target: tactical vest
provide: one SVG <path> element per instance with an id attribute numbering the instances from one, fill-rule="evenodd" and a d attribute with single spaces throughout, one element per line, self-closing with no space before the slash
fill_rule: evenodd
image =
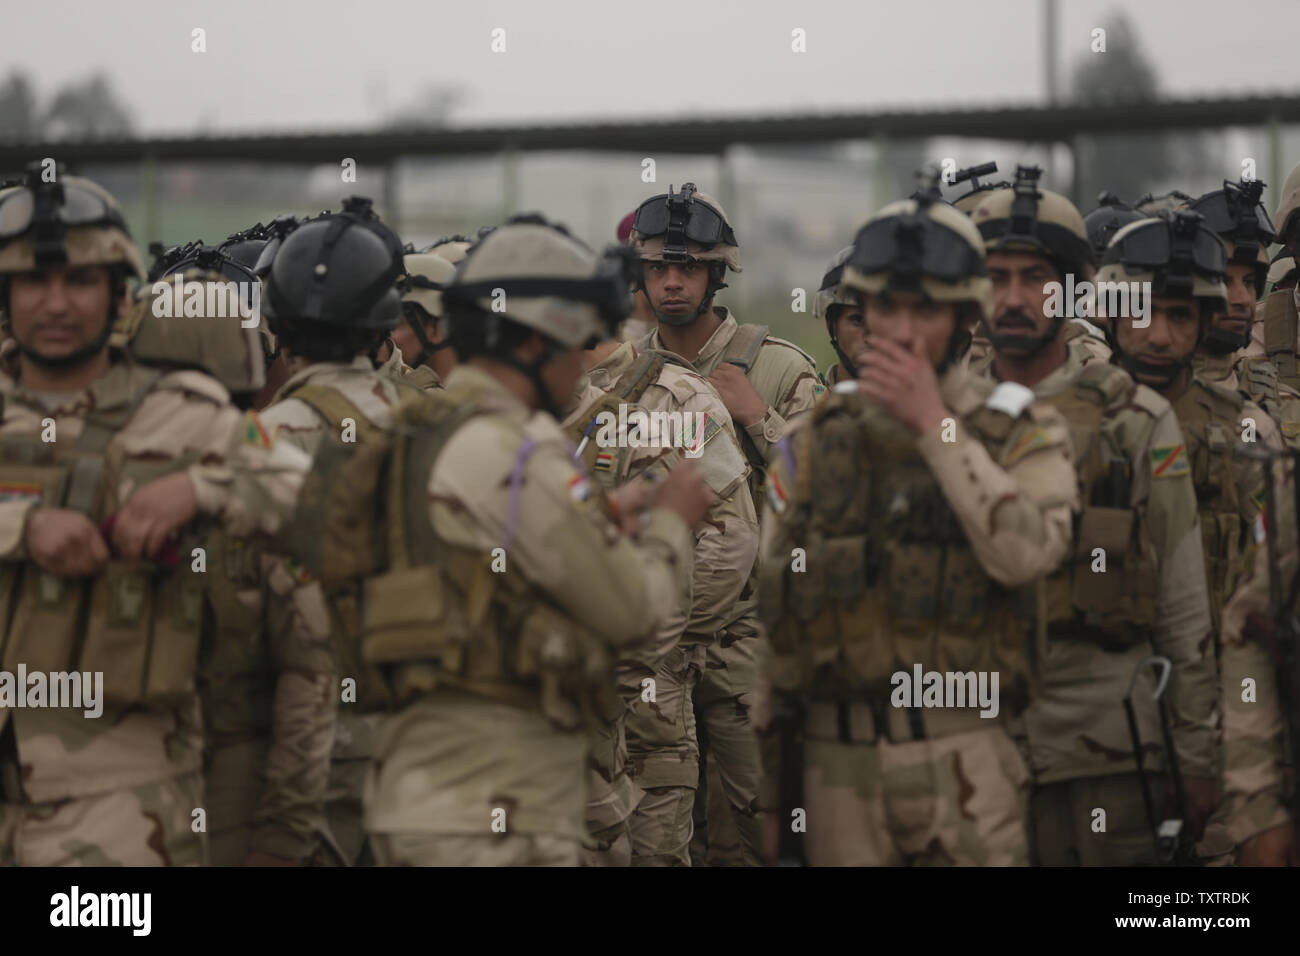
<path id="1" fill-rule="evenodd" d="M 193 692 L 200 635 L 202 591 L 201 576 L 191 570 L 191 547 L 202 540 L 186 532 L 179 543 L 180 564 L 173 570 L 150 561 L 110 560 L 102 573 L 90 579 L 64 578 L 47 573 L 30 561 L 0 561 L 0 622 L 8 623 L 0 653 L 0 669 L 14 673 L 21 662 L 29 672 L 102 672 L 104 703 L 162 705 L 187 699 Z M 43 442 L 38 435 L 0 437 L 0 483 L 8 497 L 31 498 L 41 507 L 63 507 L 85 514 L 97 527 L 124 504 L 116 497 L 124 479 L 136 487 L 189 466 L 196 459 L 192 454 L 161 461 L 125 460 L 120 448 L 109 446 L 159 380 L 162 372 L 132 365 L 114 367 L 110 374 L 124 376 L 120 388 L 110 395 L 100 394 L 101 404 L 87 416 L 81 434 L 71 441 Z"/>
<path id="2" fill-rule="evenodd" d="M 1287 447 L 1294 449 L 1300 448 L 1300 398 L 1296 397 L 1293 389 L 1280 390 L 1278 382 L 1278 371 L 1270 360 L 1260 357 L 1242 357 L 1239 361 L 1239 390 L 1243 396 L 1263 409 L 1278 425 L 1282 440 Z"/>
<path id="3" fill-rule="evenodd" d="M 1268 358 L 1276 368 L 1281 382 L 1294 388 L 1300 388 L 1300 372 L 1297 368 L 1296 346 L 1298 328 L 1297 313 L 1291 290 L 1282 290 L 1271 293 L 1264 301 L 1263 316 L 1265 347 Z"/>
<path id="4" fill-rule="evenodd" d="M 1174 406 L 1189 454 L 1202 534 L 1212 621 L 1217 630 L 1221 613 L 1253 555 L 1253 544 L 1246 521 L 1242 517 L 1242 496 L 1252 494 L 1250 489 L 1238 489 L 1233 468 L 1233 450 L 1241 435 L 1244 403 L 1239 395 L 1215 388 L 1194 377 L 1191 384 Z"/>
<path id="5" fill-rule="evenodd" d="M 499 555 L 453 545 L 441 539 L 430 521 L 427 482 L 440 453 L 457 430 L 483 411 L 472 403 L 455 404 L 441 392 L 424 392 L 406 400 L 394 410 L 394 429 L 361 443 L 324 442 L 304 486 L 290 531 L 291 549 L 339 605 L 339 674 L 357 679 L 356 706 L 362 713 L 397 708 L 447 687 L 537 712 L 567 731 L 613 719 L 623 711 L 604 644 L 519 575 L 494 571 Z"/>
<path id="6" fill-rule="evenodd" d="M 1003 701 L 1013 714 L 1027 705 L 1038 655 L 1041 588 L 1035 586 L 1009 591 L 985 573 L 930 469 L 917 452 L 913 435 L 854 394 L 829 393 L 813 410 L 811 426 L 783 445 L 795 488 L 784 489 L 797 531 L 787 542 L 803 555 L 764 562 L 759 599 L 770 628 L 773 684 L 777 689 L 821 699 L 890 698 L 891 675 L 920 663 L 928 672 L 998 671 Z M 964 419 L 965 427 L 999 460 L 1018 421 L 984 406 Z"/>
<path id="7" fill-rule="evenodd" d="M 1149 641 L 1156 621 L 1160 576 L 1158 561 L 1143 511 L 1133 509 L 1131 499 L 1132 466 L 1130 457 L 1118 441 L 1125 425 L 1114 416 L 1122 409 L 1131 408 L 1136 384 L 1117 367 L 1096 362 L 1087 364 L 1071 386 L 1043 400 L 1059 410 L 1070 426 L 1082 511 L 1075 517 L 1074 551 L 1047 580 L 1048 633 L 1050 637 L 1092 641 L 1107 649 L 1120 650 Z"/>
<path id="8" fill-rule="evenodd" d="M 596 440 L 601 413 L 605 413 L 617 419 L 620 405 L 637 407 L 646 390 L 657 381 L 665 365 L 671 363 L 695 371 L 693 367 L 676 357 L 664 352 L 648 348 L 639 352 L 631 365 L 619 377 L 612 388 L 591 406 L 580 419 L 567 426 L 566 433 L 575 446 L 581 449 L 580 459 L 584 469 L 604 490 L 609 491 L 624 477 L 613 464 L 619 453 L 627 453 L 626 449 L 609 450 L 601 447 Z"/>

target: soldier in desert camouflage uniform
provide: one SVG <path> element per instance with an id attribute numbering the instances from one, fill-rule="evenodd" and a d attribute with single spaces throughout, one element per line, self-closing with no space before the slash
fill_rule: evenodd
<path id="1" fill-rule="evenodd" d="M 1223 611 L 1257 556 L 1256 547 L 1263 535 L 1264 461 L 1240 452 L 1281 450 L 1281 440 L 1275 422 L 1240 393 L 1209 384 L 1192 371 L 1193 356 L 1208 334 L 1212 315 L 1228 311 L 1224 277 L 1227 261 L 1224 244 L 1195 211 L 1174 209 L 1158 219 L 1139 220 L 1119 230 L 1106 250 L 1098 281 L 1123 284 L 1150 283 L 1149 310 L 1141 319 L 1113 317 L 1113 339 L 1119 361 L 1135 378 L 1159 392 L 1174 407 L 1186 444 L 1171 450 L 1158 465 L 1153 458 L 1153 477 L 1172 470 L 1187 471 L 1195 485 L 1217 662 Z M 1187 781 L 1193 835 L 1199 836 L 1201 814 L 1219 804 L 1195 850 L 1200 858 L 1211 863 L 1226 863 L 1234 847 L 1228 816 L 1233 807 L 1222 800 L 1214 779 L 1203 780 L 1192 771 Z M 1292 507 L 1279 500 L 1278 521 L 1290 524 Z M 1224 773 L 1218 753 L 1212 776 Z"/>
<path id="2" fill-rule="evenodd" d="M 444 326 L 445 314 L 441 299 L 441 288 L 454 271 L 454 265 L 435 253 L 405 254 L 403 261 L 403 272 L 397 283 L 402 296 L 401 303 L 403 322 L 394 329 L 388 346 L 390 353 L 380 370 L 389 374 L 396 373 L 402 375 L 408 384 L 423 388 L 438 388 L 457 362 Z"/>
<path id="3" fill-rule="evenodd" d="M 664 350 L 691 364 L 720 393 L 751 466 L 750 485 L 757 511 L 768 455 L 791 419 L 810 408 L 824 389 L 811 358 L 791 343 L 770 335 L 766 327 L 738 323 L 731 311 L 714 303 L 727 270 L 741 271 L 738 241 L 719 203 L 688 183 L 679 192 L 651 197 L 637 208 L 630 239 L 642 264 L 639 285 L 654 312 L 657 326 L 637 347 Z M 763 690 L 755 686 L 766 645 L 756 618 L 755 577 L 751 577 L 730 623 L 707 641 L 703 668 L 693 694 L 699 738 L 707 761 L 700 783 L 706 783 L 708 813 L 702 813 L 706 801 L 697 796 L 696 828 L 708 820 L 707 854 L 696 848 L 692 858 L 718 865 L 761 864 L 761 833 L 757 801 L 762 768 L 749 714 Z M 645 786 L 686 786 L 683 774 L 663 766 Z M 629 747 L 636 752 L 637 719 L 629 721 Z"/>
<path id="4" fill-rule="evenodd" d="M 399 239 L 373 215 L 368 199 L 346 200 L 343 212 L 309 220 L 286 235 L 267 276 L 266 316 L 288 360 L 290 375 L 264 412 L 263 420 L 278 436 L 314 457 L 325 439 L 368 444 L 392 426 L 392 409 L 420 390 L 407 376 L 384 374 L 371 358 L 400 319 L 401 294 L 394 284 L 405 268 Z M 361 793 L 379 717 L 357 714 L 345 699 L 341 704 L 340 679 L 357 679 L 357 661 L 331 654 L 330 645 L 345 652 L 351 645 L 346 636 L 356 630 L 356 593 L 349 585 L 334 589 L 314 581 L 308 588 L 329 606 L 325 635 L 307 629 L 280 651 L 275 707 L 279 727 L 267 764 L 268 787 L 256 814 L 267 832 L 258 849 L 272 856 L 284 856 L 268 847 L 277 840 L 299 857 L 313 811 L 323 802 L 329 836 L 348 865 L 369 863 L 361 819 Z M 293 576 L 308 585 L 299 550 L 313 545 L 297 536 L 293 554 L 268 567 L 267 580 Z M 326 791 L 322 750 L 332 744 Z M 271 828 L 276 818 L 290 825 Z"/>
<path id="5" fill-rule="evenodd" d="M 1036 187 L 1037 169 L 1021 167 L 1014 187 L 988 194 L 971 216 L 983 238 L 993 287 L 994 314 L 987 324 L 994 353 L 984 375 L 1030 387 L 1038 399 L 1054 406 L 1070 425 L 1082 507 L 1074 552 L 1047 581 L 1048 640 L 1042 660 L 1043 688 L 1015 728 L 1036 782 L 1030 801 L 1030 833 L 1034 862 L 1043 865 L 1131 865 L 1156 861 L 1122 702 L 1139 662 L 1156 652 L 1170 659 L 1175 675 L 1170 692 L 1173 710 L 1180 718 L 1173 732 L 1185 773 L 1207 777 L 1213 774 L 1214 744 L 1211 723 L 1216 701 L 1213 664 L 1206 638 L 1211 626 L 1191 475 L 1157 465 L 1184 441 L 1172 408 L 1160 396 L 1069 338 L 1059 296 L 1053 311 L 1050 283 L 1091 280 L 1095 272 L 1084 220 L 1064 196 Z M 1143 741 L 1157 743 L 1160 731 L 1145 672 L 1135 708 Z M 1096 547 L 1105 553 L 1104 573 L 1095 569 Z M 1105 830 L 1096 829 L 1096 808 L 1105 810 Z"/>
<path id="6" fill-rule="evenodd" d="M 780 809 L 781 828 L 806 824 L 805 852 L 811 865 L 1026 864 L 1028 857 L 1024 820 L 1028 774 L 1002 723 L 965 707 L 925 707 L 900 695 L 899 678 L 921 671 L 1000 674 L 990 717 L 1009 717 L 1027 705 L 1041 632 L 1039 580 L 1068 554 L 1075 492 L 1066 424 L 1021 386 L 972 380 L 958 359 L 976 315 L 988 318 L 992 305 L 980 236 L 966 216 L 923 195 L 881 209 L 859 232 L 842 280 L 864 300 L 869 348 L 855 359 L 863 378 L 838 385 L 778 448 L 769 475 L 762 535 L 760 596 L 773 641 L 772 685 L 801 716 L 803 739 L 802 765 L 803 801 Z M 782 766 L 769 766 L 764 802 L 774 807 Z"/>
<path id="7" fill-rule="evenodd" d="M 204 570 L 191 546 L 202 543 L 200 515 L 236 536 L 276 532 L 295 498 L 306 460 L 293 449 L 274 446 L 257 415 L 239 413 L 222 384 L 201 372 L 148 366 L 108 342 L 128 276 L 141 276 L 141 265 L 115 200 L 95 184 L 71 176 L 48 182 L 37 165 L 22 186 L 0 195 L 7 232 L 0 240 L 0 271 L 9 332 L 0 378 L 3 499 L 0 503 L 0 620 L 6 621 L 0 670 L 103 672 L 103 713 L 91 719 L 70 708 L 0 709 L 0 862 L 24 865 L 173 865 L 202 863 L 206 856 L 200 764 L 203 740 L 195 676 Z"/>
<path id="8" fill-rule="evenodd" d="M 571 436 L 582 445 L 591 474 L 601 483 L 620 484 L 631 478 L 659 477 L 686 455 L 695 461 L 715 497 L 696 537 L 692 597 L 689 612 L 666 621 L 650 646 L 625 656 L 619 667 L 620 686 L 641 731 L 633 778 L 657 781 L 657 774 L 679 772 L 684 780 L 699 772 L 699 752 L 690 693 L 704 665 L 704 636 L 723 629 L 729 624 L 757 552 L 757 521 L 746 481 L 749 471 L 725 406 L 706 379 L 668 355 L 651 350 L 641 352 L 625 341 L 586 373 L 587 392 L 565 422 Z M 629 830 L 631 861 L 639 865 L 688 865 L 694 787 L 654 787 L 648 792 L 625 777 L 633 795 L 620 827 Z M 683 417 L 683 447 L 672 447 L 675 437 L 661 432 L 657 447 L 602 447 L 597 421 L 602 412 L 617 417 L 621 405 L 626 418 L 632 409 Z M 620 772 L 621 766 L 598 768 L 600 774 Z M 647 678 L 654 683 L 654 697 L 645 692 Z M 618 819 L 603 828 L 620 828 Z M 650 741 L 659 747 L 647 754 Z"/>
<path id="9" fill-rule="evenodd" d="M 693 527 L 707 510 L 713 495 L 689 462 L 671 471 L 652 500 L 642 492 L 615 497 L 615 511 L 624 529 L 638 529 L 636 542 L 625 536 L 603 513 L 604 499 L 572 459 L 572 447 L 553 416 L 572 397 L 581 369 L 581 349 L 608 335 L 627 312 L 627 278 L 608 272 L 588 249 L 538 216 L 512 219 L 475 246 L 444 291 L 460 364 L 439 392 L 426 393 L 431 425 L 426 437 L 403 495 L 412 513 L 410 567 L 373 580 L 410 621 L 426 609 L 432 617 L 416 631 L 398 632 L 398 611 L 384 611 L 364 640 L 368 660 L 382 664 L 397 709 L 383 722 L 366 788 L 366 824 L 380 862 L 395 864 L 576 864 L 584 834 L 590 721 L 612 722 L 622 710 L 609 654 L 648 642 L 668 618 L 684 613 L 689 581 Z M 495 289 L 504 290 L 505 311 L 493 310 Z M 396 593 L 418 577 L 429 583 Z"/>

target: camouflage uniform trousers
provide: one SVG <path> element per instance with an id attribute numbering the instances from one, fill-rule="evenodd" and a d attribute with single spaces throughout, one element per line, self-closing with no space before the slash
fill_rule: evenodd
<path id="1" fill-rule="evenodd" d="M 6 801 L 0 804 L 0 866 L 196 866 L 208 863 L 208 841 L 206 832 L 194 832 L 193 810 L 204 806 L 201 773 L 196 772 L 87 796 L 37 803 Z"/>
<path id="2" fill-rule="evenodd" d="M 312 865 L 339 866 L 367 866 L 374 865 L 373 848 L 363 827 L 362 793 L 372 754 L 374 737 L 382 719 L 382 714 L 355 715 L 343 710 L 339 712 L 327 790 L 324 798 L 326 818 L 330 832 L 312 861 Z"/>
<path id="3" fill-rule="evenodd" d="M 1035 866 L 1130 866 L 1153 865 L 1157 863 L 1152 831 L 1145 811 L 1139 775 L 1133 772 L 1071 779 L 1036 786 L 1030 798 L 1030 830 L 1031 856 Z M 1166 776 L 1147 772 L 1148 781 L 1158 813 L 1164 804 Z M 1093 830 L 1101 818 L 1094 812 L 1099 809 L 1105 811 L 1105 831 Z"/>
<path id="4" fill-rule="evenodd" d="M 370 834 L 370 843 L 378 866 L 578 866 L 580 845 L 577 841 L 564 837 L 542 834 L 460 835 L 453 834 L 389 833 Z"/>
<path id="5" fill-rule="evenodd" d="M 216 866 L 240 866 L 249 853 L 253 832 L 252 820 L 257 801 L 265 786 L 265 770 L 269 741 L 262 738 L 218 744 L 210 744 L 205 755 L 205 808 L 207 812 L 210 864 Z"/>
<path id="6" fill-rule="evenodd" d="M 883 736 L 874 743 L 865 738 L 842 742 L 835 732 L 834 704 L 812 703 L 804 748 L 807 859 L 812 866 L 963 865 L 1027 865 L 1028 859 L 1026 824 L 1028 772 L 1011 738 L 1000 726 L 957 732 L 934 738 L 893 743 Z"/>
<path id="7" fill-rule="evenodd" d="M 633 866 L 691 866 L 692 813 L 700 766 L 693 697 L 705 663 L 706 651 L 704 645 L 676 646 L 655 670 L 655 700 L 646 702 L 637 697 L 626 719 L 630 776 L 644 792 L 630 820 Z"/>
<path id="8" fill-rule="evenodd" d="M 750 620 L 744 618 L 730 626 L 718 640 L 707 646 L 705 666 L 693 698 L 702 758 L 699 788 L 694 803 L 694 835 L 691 851 L 693 865 L 724 866 L 762 866 L 762 819 L 757 808 L 762 776 L 759 746 L 750 715 L 767 655 L 766 639 Z"/>

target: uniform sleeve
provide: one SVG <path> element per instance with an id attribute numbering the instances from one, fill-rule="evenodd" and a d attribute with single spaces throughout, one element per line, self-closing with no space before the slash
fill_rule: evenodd
<path id="1" fill-rule="evenodd" d="M 253 815 L 252 849 L 304 863 L 314 852 L 326 830 L 325 799 L 329 777 L 340 683 L 330 645 L 329 617 L 320 585 L 295 579 L 291 564 L 270 554 L 262 561 L 269 592 L 268 622 L 276 680 L 272 706 L 272 730 L 265 771 L 265 786 Z"/>
<path id="2" fill-rule="evenodd" d="M 26 523 L 37 502 L 27 500 L 21 501 L 8 501 L 0 503 L 0 560 L 11 561 L 21 561 L 27 558 L 25 542 Z"/>
<path id="3" fill-rule="evenodd" d="M 963 528 L 975 554 L 989 576 L 1007 588 L 1020 587 L 1055 570 L 1066 555 L 1072 539 L 1072 512 L 1077 506 L 1077 486 L 1067 427 L 1057 413 L 1038 405 L 1033 422 L 1024 424 L 1009 440 L 1005 467 L 994 461 L 980 440 L 955 421 L 955 441 L 945 442 L 941 430 L 924 432 L 917 440 L 918 450 L 929 466 Z"/>
<path id="4" fill-rule="evenodd" d="M 187 469 L 195 488 L 200 511 L 218 519 L 227 532 L 238 537 L 257 535 L 272 537 L 282 529 L 291 515 L 305 476 L 311 465 L 311 456 L 283 439 L 274 439 L 256 412 L 241 413 L 232 406 L 221 410 L 208 433 L 211 440 L 196 448 L 201 458 Z"/>
<path id="5" fill-rule="evenodd" d="M 770 456 L 773 446 L 786 432 L 791 422 L 803 413 L 811 409 L 825 389 L 814 367 L 795 351 L 780 345 L 782 351 L 791 351 L 790 368 L 779 382 L 776 401 L 768 401 L 768 413 L 763 419 L 743 428 L 764 460 Z"/>
<path id="6" fill-rule="evenodd" d="M 676 512 L 654 508 L 636 541 L 624 536 L 600 511 L 587 477 L 572 463 L 559 439 L 541 439 L 522 464 L 517 442 L 505 444 L 502 426 L 486 421 L 462 429 L 448 442 L 430 479 L 431 521 L 450 540 L 477 548 L 504 547 L 507 573 L 520 573 L 571 616 L 616 647 L 647 642 L 667 617 L 684 609 L 692 562 L 693 535 Z M 521 466 L 521 481 L 511 482 L 511 472 Z M 518 488 L 512 505 L 512 484 Z"/>
<path id="7" fill-rule="evenodd" d="M 1160 569 L 1160 589 L 1156 607 L 1157 625 L 1151 639 L 1155 652 L 1171 660 L 1172 676 L 1168 691 L 1175 743 L 1183 773 L 1195 776 L 1213 776 L 1216 772 L 1217 680 L 1205 563 L 1195 490 L 1189 472 L 1153 479 L 1151 465 L 1153 449 L 1183 446 L 1184 438 L 1172 408 L 1158 418 L 1138 461 L 1133 486 L 1134 501 L 1146 500 L 1146 518 Z"/>

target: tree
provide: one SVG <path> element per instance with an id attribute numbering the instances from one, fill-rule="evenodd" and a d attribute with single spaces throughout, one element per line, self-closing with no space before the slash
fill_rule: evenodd
<path id="1" fill-rule="evenodd" d="M 33 141 L 39 138 L 40 130 L 35 97 L 31 82 L 26 74 L 14 69 L 0 89 L 0 138 L 17 142 Z"/>
<path id="2" fill-rule="evenodd" d="M 55 95 L 44 116 L 42 135 L 48 139 L 71 138 L 107 138 L 128 136 L 132 131 L 133 125 L 128 107 L 118 99 L 107 77 L 101 73 L 96 73 L 83 80 L 67 84 Z"/>

